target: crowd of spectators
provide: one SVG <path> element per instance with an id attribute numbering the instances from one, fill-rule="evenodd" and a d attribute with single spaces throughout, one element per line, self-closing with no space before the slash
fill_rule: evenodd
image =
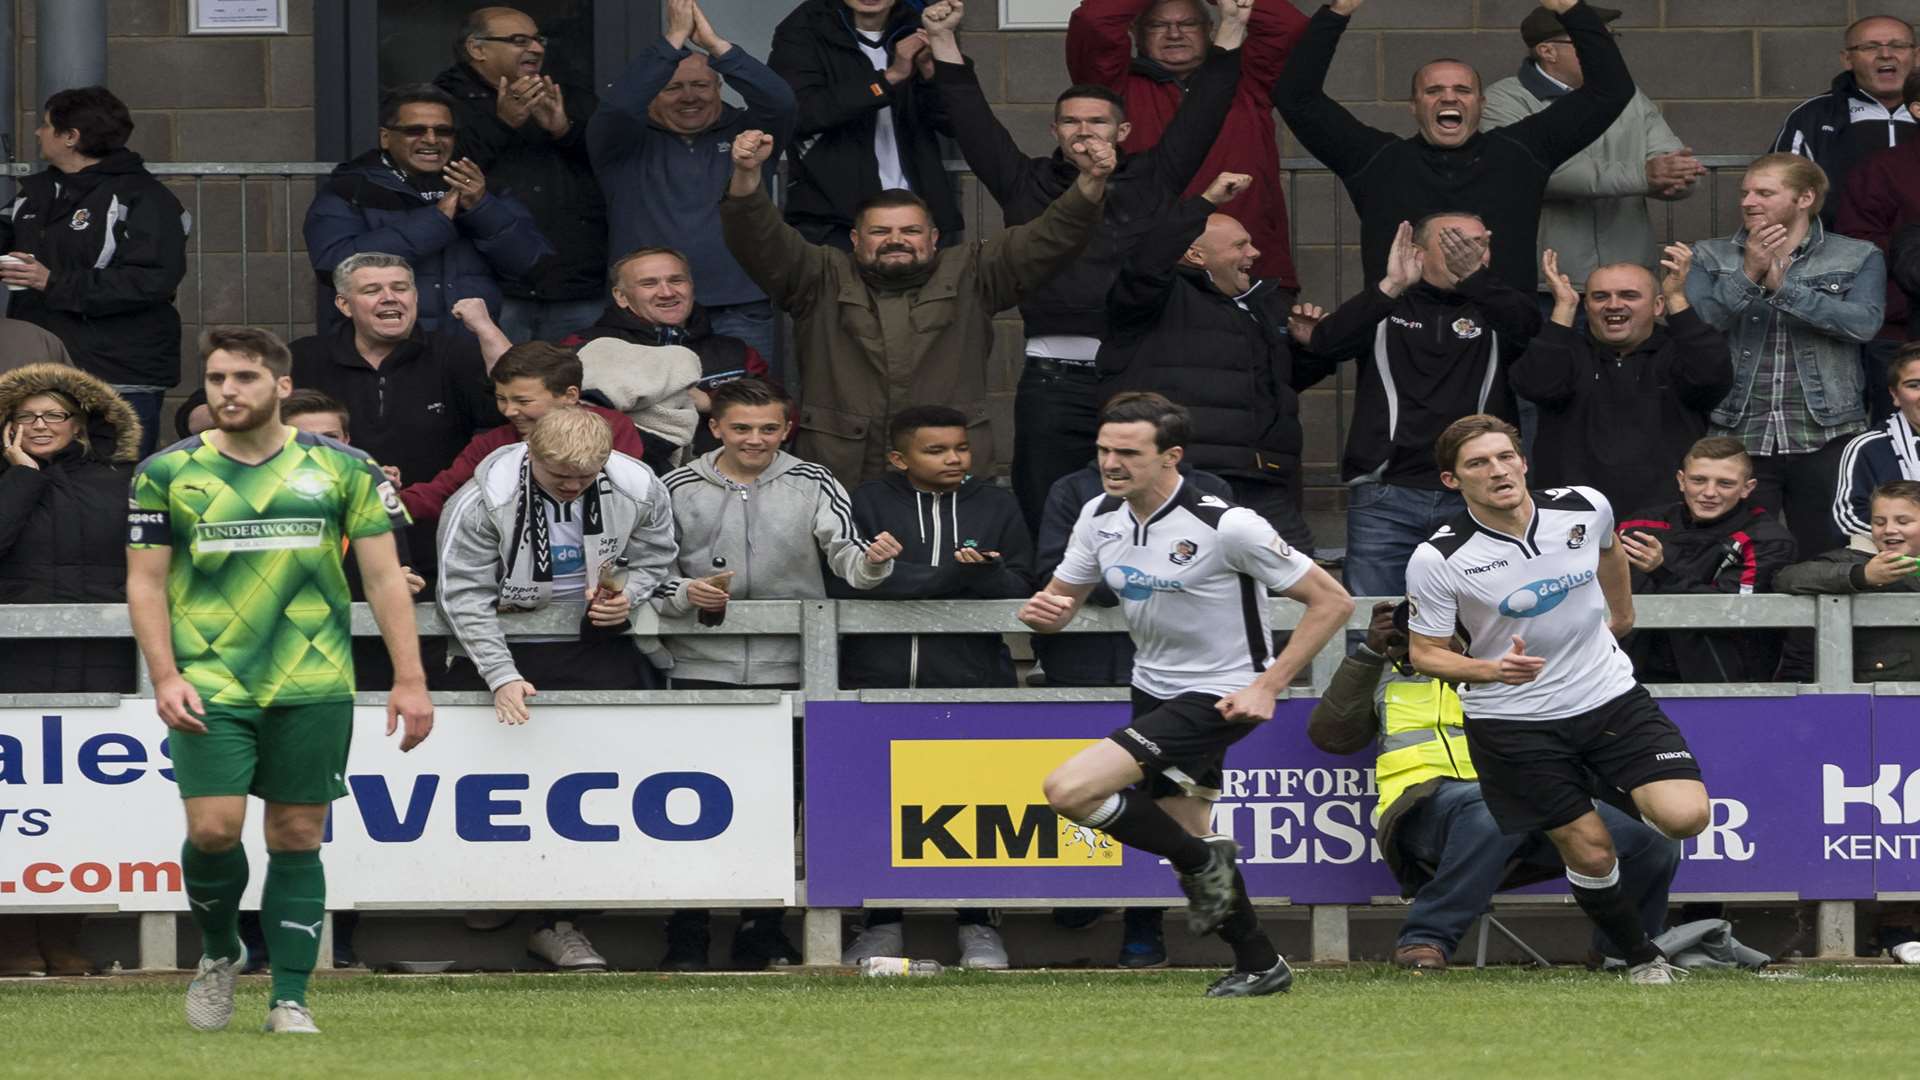
<path id="1" fill-rule="evenodd" d="M 1355 361 L 1358 393 L 1339 472 L 1347 491 L 1344 572 L 1354 594 L 1398 598 L 1412 549 L 1465 508 L 1434 467 L 1433 438 L 1460 416 L 1487 413 L 1524 427 L 1535 486 L 1591 485 L 1613 505 L 1639 594 L 1912 591 L 1920 533 L 1920 346 L 1905 346 L 1920 280 L 1920 84 L 1911 25 L 1875 15 L 1847 28 L 1833 90 L 1798 107 L 1742 178 L 1738 230 L 1657 248 L 1648 200 L 1685 200 L 1709 173 L 1635 82 L 1608 26 L 1620 13 L 1576 0 L 1548 0 L 1521 20 L 1519 71 L 1489 87 L 1470 64 L 1434 58 L 1409 83 L 1412 137 L 1366 125 L 1323 88 L 1358 0 L 1335 0 L 1308 17 L 1287 0 L 1083 0 L 1071 17 L 1048 155 L 1025 154 L 994 113 L 962 45 L 963 0 L 804 0 L 780 23 L 765 63 L 726 38 L 694 0 L 666 0 L 666 30 L 599 94 L 544 74 L 550 41 L 525 11 L 482 7 L 458 27 L 448 70 L 382 97 L 374 146 L 323 180 L 304 220 L 318 300 L 316 333 L 294 342 L 289 422 L 366 451 L 387 469 L 413 522 L 400 545 L 417 596 L 441 604 L 453 637 L 425 649 L 436 688 L 491 691 L 502 721 L 524 723 L 540 689 L 798 687 L 798 642 L 718 633 L 653 640 L 624 633 L 640 605 L 717 624 L 735 598 L 1007 599 L 1045 583 L 1082 508 L 1101 491 L 1093 418 L 1115 392 L 1158 391 L 1194 417 L 1183 466 L 1202 490 L 1257 511 L 1294 547 L 1338 560 L 1302 515 L 1303 392 Z M 49 97 L 36 135 L 45 161 L 0 220 L 0 273 L 11 303 L 0 329 L 0 603 L 123 601 L 126 474 L 159 440 L 162 396 L 181 381 L 179 289 L 191 220 L 126 145 L 134 120 L 111 91 L 93 86 Z M 1124 635 L 1076 634 L 1034 643 L 1037 667 L 1021 672 L 1000 635 L 849 636 L 839 676 L 850 689 L 1125 684 L 1132 650 Z M 1275 110 L 1304 148 L 1334 172 L 1358 212 L 1366 288 L 1352 297 L 1300 297 L 1275 139 Z M 1641 631 L 1622 643 L 1647 681 L 1745 682 L 1812 678 L 1807 635 L 1734 629 Z M 127 641 L 16 641 L 0 662 L 0 691 L 129 690 L 134 670 Z M 1369 702 L 1429 693 L 1377 626 L 1323 735 L 1353 751 L 1381 730 Z M 1025 321 L 1013 431 L 997 430 L 987 394 L 996 313 L 1013 306 Z M 736 967 L 794 961 L 777 909 L 745 912 L 731 952 Z M 542 918 L 528 947 L 560 968 L 605 967 L 569 912 Z M 1913 631 L 1861 631 L 1858 679 L 1911 679 Z M 970 232 L 940 145 L 951 136 L 1007 227 Z M 497 614 L 561 604 L 584 610 L 578 632 L 509 641 Z M 684 910 L 669 922 L 663 967 L 708 964 L 708 915 Z M 1006 966 L 992 911 L 962 911 L 959 944 L 969 966 Z M 873 911 L 849 959 L 899 950 L 899 915 Z M 229 403 L 198 390 L 174 417 L 181 439 L 217 425 Z M 1165 958 L 1157 919 L 1129 917 L 1127 963 Z M 1410 941 L 1450 951 L 1461 929 L 1451 908 Z M 385 654 L 366 649 L 363 682 L 376 685 Z M 1433 838 L 1407 827 L 1411 866 Z M 1649 845 L 1648 882 L 1672 870 Z M 785 203 L 769 197 L 785 157 Z"/>

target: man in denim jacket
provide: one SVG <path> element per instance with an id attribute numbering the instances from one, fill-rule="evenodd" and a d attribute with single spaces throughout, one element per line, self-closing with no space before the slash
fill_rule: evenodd
<path id="1" fill-rule="evenodd" d="M 1829 185 L 1818 165 L 1793 154 L 1775 153 L 1754 161 L 1743 178 L 1741 206 L 1745 225 L 1730 238 L 1699 242 L 1686 284 L 1687 299 L 1704 319 L 1728 336 L 1735 375 L 1733 388 L 1711 415 L 1711 434 L 1741 437 L 1753 459 L 1758 484 L 1751 498 L 1756 506 L 1786 513 L 1788 527 L 1803 551 L 1822 551 L 1840 542 L 1829 513 L 1838 460 L 1848 438 L 1866 427 L 1861 345 L 1874 337 L 1883 321 L 1886 273 L 1885 258 L 1873 244 L 1832 234 L 1817 220 Z"/>

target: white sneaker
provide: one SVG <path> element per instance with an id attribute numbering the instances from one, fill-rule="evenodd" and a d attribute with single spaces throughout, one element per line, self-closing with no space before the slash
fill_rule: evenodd
<path id="1" fill-rule="evenodd" d="M 1686 969 L 1675 967 L 1662 955 L 1652 960 L 1641 964 L 1632 965 L 1629 970 L 1629 982 L 1638 985 L 1670 985 L 1689 974 Z"/>
<path id="2" fill-rule="evenodd" d="M 857 967 L 871 956 L 904 956 L 904 940 L 903 923 L 895 922 L 864 929 L 843 952 L 841 965 Z"/>
<path id="3" fill-rule="evenodd" d="M 558 970 L 588 972 L 608 970 L 608 963 L 593 947 L 584 934 L 569 921 L 557 921 L 553 927 L 539 929 L 529 938 L 528 951 L 530 956 L 545 961 Z"/>
<path id="4" fill-rule="evenodd" d="M 304 1004 L 284 1000 L 273 1003 L 262 1031 L 275 1034 L 320 1034 L 310 1012 Z"/>
<path id="5" fill-rule="evenodd" d="M 1006 970 L 1009 966 L 1009 958 L 1001 938 L 993 927 L 985 925 L 960 925 L 958 929 L 958 941 L 960 949 L 959 966 L 964 969 L 979 970 Z"/>
<path id="6" fill-rule="evenodd" d="M 238 959 L 217 960 L 203 956 L 199 962 L 196 974 L 187 987 L 186 1002 L 186 1020 L 196 1030 L 213 1031 L 224 1029 L 229 1023 L 234 1012 L 235 980 L 238 973 L 246 967 L 248 954 L 243 943 Z"/>

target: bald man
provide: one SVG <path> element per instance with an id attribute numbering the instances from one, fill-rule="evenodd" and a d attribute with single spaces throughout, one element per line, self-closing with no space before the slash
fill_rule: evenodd
<path id="1" fill-rule="evenodd" d="M 1556 305 L 1546 326 L 1509 373 L 1514 392 L 1537 403 L 1543 413 L 1529 479 L 1538 488 L 1579 483 L 1599 488 L 1616 507 L 1656 506 L 1671 500 L 1674 471 L 1692 444 L 1707 434 L 1710 413 L 1732 386 L 1734 375 L 1725 337 L 1690 308 L 1683 286 L 1692 260 L 1691 247 L 1676 244 L 1665 247 L 1659 276 L 1638 264 L 1613 264 L 1595 269 L 1587 279 L 1584 299 L 1560 270 L 1555 252 L 1548 250 L 1542 257 L 1543 276 L 1553 289 Z M 1573 330 L 1576 309 L 1584 303 L 1589 326 L 1584 333 Z"/>
<path id="2" fill-rule="evenodd" d="M 1550 177 L 1557 168 L 1606 132 L 1633 98 L 1633 80 L 1599 10 L 1577 0 L 1544 0 L 1542 5 L 1558 17 L 1584 75 L 1583 83 L 1538 113 L 1505 127 L 1479 131 L 1484 100 L 1481 76 L 1472 66 L 1454 59 L 1433 59 L 1412 74 L 1408 101 L 1418 133 L 1408 138 L 1365 124 L 1327 95 L 1324 87 L 1339 41 L 1363 0 L 1336 0 L 1316 13 L 1275 85 L 1274 99 L 1285 122 L 1304 148 L 1341 178 L 1360 216 L 1363 280 L 1377 281 L 1385 275 L 1388 251 L 1400 223 L 1455 209 L 1479 215 L 1492 235 L 1492 272 L 1517 290 L 1533 291 L 1539 214 Z"/>
<path id="3" fill-rule="evenodd" d="M 1299 510 L 1301 431 L 1298 415 L 1298 392 L 1323 377 L 1324 367 L 1295 356 L 1288 342 L 1291 292 L 1277 280 L 1252 277 L 1261 252 L 1238 219 L 1215 211 L 1252 181 L 1247 174 L 1222 173 L 1202 195 L 1185 200 L 1138 244 L 1107 297 L 1109 332 L 1097 355 L 1102 400 L 1122 390 L 1155 390 L 1191 411 L 1193 422 L 1184 460 L 1229 482 L 1235 503 L 1258 511 L 1292 546 L 1311 552 L 1313 539 Z"/>

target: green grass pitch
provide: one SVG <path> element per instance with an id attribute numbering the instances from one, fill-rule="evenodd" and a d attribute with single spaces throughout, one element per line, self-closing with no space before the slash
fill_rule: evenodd
<path id="1" fill-rule="evenodd" d="M 1199 997 L 1213 972 L 949 974 L 933 979 L 868 979 L 836 973 L 754 977 L 617 975 L 326 978 L 310 997 L 323 1036 L 267 1038 L 259 1034 L 267 989 L 263 977 L 242 979 L 235 1024 L 222 1033 L 193 1033 L 182 1020 L 183 978 L 0 982 L 0 1076 L 328 1078 L 538 1076 L 883 1078 L 913 1076 L 1078 1078 L 1172 1077 L 1685 1077 L 1885 1077 L 1920 1074 L 1914 1020 L 1920 1013 L 1920 970 L 1810 966 L 1779 974 L 1701 973 L 1672 988 L 1641 987 L 1584 971 L 1468 970 L 1417 977 L 1372 965 L 1303 971 L 1288 996 L 1216 1002 Z"/>

